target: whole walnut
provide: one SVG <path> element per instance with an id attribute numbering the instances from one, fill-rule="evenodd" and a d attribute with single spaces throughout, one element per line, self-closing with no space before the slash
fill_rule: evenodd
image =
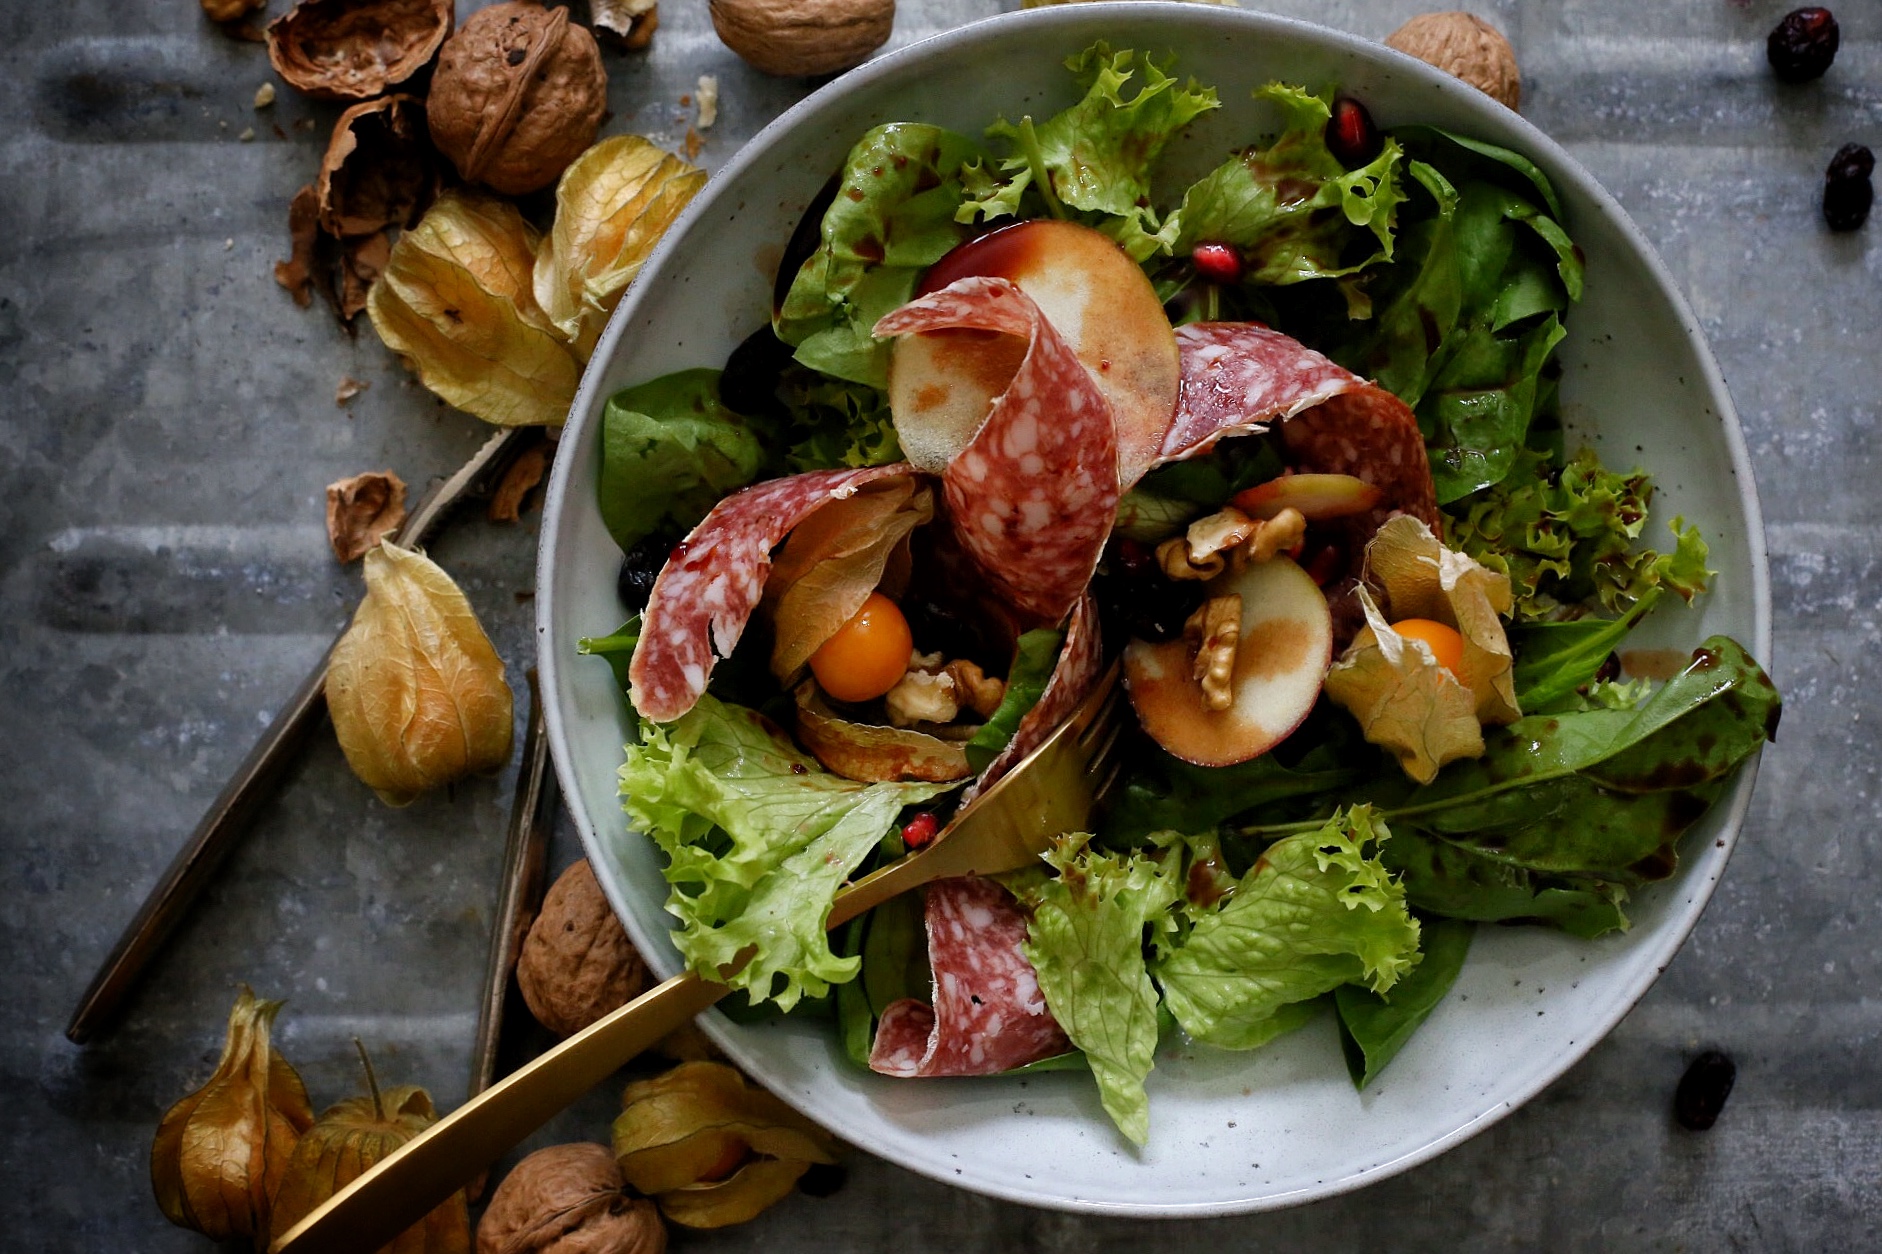
<path id="1" fill-rule="evenodd" d="M 566 8 L 547 9 L 528 0 L 507 0 L 474 13 L 443 46 L 427 101 L 431 138 L 468 182 L 481 183 L 505 195 L 521 195 L 549 185 L 593 142 L 607 107 L 607 78 L 595 40 L 585 28 L 570 23 Z"/>
<path id="2" fill-rule="evenodd" d="M 767 74 L 779 76 L 809 76 L 833 73 L 856 66 L 890 37 L 895 11 L 894 0 L 710 0 L 710 17 L 721 40 L 750 65 Z"/>
<path id="3" fill-rule="evenodd" d="M 570 866 L 547 892 L 540 910 L 525 939 L 516 969 L 517 981 L 530 1011 L 543 1025 L 564 1036 L 576 1033 L 638 995 L 646 987 L 647 969 L 603 894 L 589 863 L 584 859 Z"/>
<path id="4" fill-rule="evenodd" d="M 1445 71 L 1480 90 L 1514 111 L 1520 107 L 1521 89 L 1520 74 L 1514 50 L 1500 31 L 1484 20 L 1468 13 L 1455 11 L 1425 14 L 1412 18 L 1384 40 L 1387 45 Z"/>
<path id="5" fill-rule="evenodd" d="M 667 1233 L 653 1202 L 628 1196 L 621 1170 L 609 1147 L 591 1143 L 576 1143 L 545 1148 L 526 1157 L 507 1175 L 494 1193 L 477 1229 L 477 1254 L 663 1254 L 667 1244 Z"/>

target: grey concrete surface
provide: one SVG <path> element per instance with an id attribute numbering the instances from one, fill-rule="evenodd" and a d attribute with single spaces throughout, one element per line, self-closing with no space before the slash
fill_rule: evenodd
<path id="1" fill-rule="evenodd" d="M 235 985 L 290 999 L 277 1035 L 321 1105 L 354 1091 L 353 1035 L 367 1039 L 389 1081 L 424 1083 L 448 1106 L 462 1093 L 512 770 L 391 812 L 352 779 L 329 735 L 319 736 L 105 1041 L 78 1050 L 60 1032 L 94 965 L 233 766 L 347 614 L 359 584 L 325 550 L 321 489 L 335 477 L 389 465 L 417 485 L 457 464 L 485 432 L 417 387 L 367 329 L 349 339 L 320 308 L 297 310 L 272 281 L 289 195 L 312 175 L 334 110 L 283 91 L 271 111 L 250 107 L 256 86 L 273 78 L 261 47 L 223 38 L 188 0 L 8 1 L 0 27 L 0 576 L 0 1248 L 25 1251 L 191 1251 L 201 1239 L 166 1224 L 150 1196 L 146 1157 L 159 1114 L 209 1073 Z M 1877 731 L 1882 729 L 1876 354 L 1881 347 L 1877 231 L 1833 238 L 1816 215 L 1821 169 L 1841 142 L 1882 140 L 1882 17 L 1871 4 L 1841 6 L 1844 49 L 1826 81 L 1787 89 L 1764 70 L 1762 36 L 1787 5 L 1770 0 L 1504 0 L 1472 5 L 1510 33 L 1526 70 L 1529 118 L 1561 140 L 1613 190 L 1664 254 L 1712 337 L 1743 418 L 1769 525 L 1778 622 L 1772 668 L 1789 702 L 1781 743 L 1768 753 L 1745 839 L 1709 912 L 1663 980 L 1610 1038 L 1529 1107 L 1433 1163 L 1346 1198 L 1268 1216 L 1194 1223 L 1117 1222 L 1037 1212 L 954 1191 L 860 1154 L 830 1199 L 796 1196 L 747 1227 L 674 1237 L 676 1250 L 1609 1250 L 1859 1250 L 1882 1246 L 1882 963 L 1874 905 L 1882 862 Z M 680 142 L 696 75 L 719 74 L 722 112 L 700 159 L 713 166 L 809 85 L 762 79 L 715 41 L 701 0 L 669 0 L 651 53 L 609 56 L 614 129 Z M 529 661 L 536 512 L 516 526 L 463 519 L 432 550 L 459 577 L 516 675 Z M 1738 1088 L 1715 1131 L 1697 1136 L 1672 1124 L 1669 1097 L 1688 1058 L 1713 1044 L 1738 1059 Z M 1273 9 L 1380 37 L 1429 0 L 1279 0 Z M 994 0 L 903 0 L 897 42 L 999 10 Z M 604 1089 L 556 1121 L 538 1142 L 604 1137 L 618 1095 Z M 372 384 L 349 408 L 332 399 L 346 375 Z M 578 856 L 565 829 L 555 865 Z"/>

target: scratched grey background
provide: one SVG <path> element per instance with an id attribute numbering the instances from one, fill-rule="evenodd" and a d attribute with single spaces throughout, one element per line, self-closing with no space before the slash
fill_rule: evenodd
<path id="1" fill-rule="evenodd" d="M 167 1225 L 150 1197 L 146 1155 L 161 1111 L 208 1075 L 236 984 L 290 1000 L 277 1035 L 321 1106 L 355 1091 L 352 1036 L 366 1038 L 389 1082 L 422 1082 L 447 1106 L 461 1097 L 513 770 L 390 812 L 349 776 L 329 734 L 319 736 L 105 1041 L 79 1050 L 61 1030 L 93 967 L 234 765 L 346 617 L 359 585 L 326 551 L 321 506 L 327 481 L 389 465 L 418 487 L 467 456 L 485 432 L 415 386 L 365 327 L 350 340 L 320 307 L 299 311 L 272 282 L 289 195 L 313 174 L 334 110 L 283 92 L 271 111 L 250 107 L 269 70 L 262 48 L 222 37 L 188 0 L 7 1 L 0 30 L 0 625 L 0 1245 L 10 1250 L 190 1251 L 201 1239 Z M 1117 1222 L 1038 1212 L 958 1192 L 857 1154 L 844 1188 L 826 1201 L 797 1195 L 745 1228 L 674 1236 L 678 1250 L 1452 1250 L 1831 1250 L 1876 1248 L 1882 1211 L 1882 955 L 1878 955 L 1878 583 L 1878 230 L 1833 238 L 1816 213 L 1822 167 L 1845 140 L 1882 141 L 1882 18 L 1871 4 L 1839 6 L 1845 45 L 1826 81 L 1784 88 L 1764 68 L 1763 35 L 1787 5 L 1769 0 L 1508 0 L 1473 6 L 1511 35 L 1525 71 L 1527 115 L 1595 171 L 1654 240 L 1695 306 L 1733 387 L 1763 496 L 1778 607 L 1773 670 L 1789 702 L 1781 743 L 1767 754 L 1746 837 L 1710 910 L 1667 975 L 1611 1038 L 1534 1103 L 1440 1160 L 1355 1195 L 1271 1216 L 1192 1223 Z M 703 71 L 720 76 L 721 112 L 700 159 L 710 167 L 812 85 L 748 72 L 712 35 L 702 0 L 668 0 L 650 53 L 609 55 L 613 130 L 635 129 L 677 146 L 690 113 L 678 103 Z M 536 515 L 512 526 L 464 517 L 432 549 L 470 594 L 516 677 L 528 663 Z M 1713 1044 L 1737 1058 L 1739 1086 L 1716 1130 L 1697 1136 L 1673 1125 L 1668 1101 L 1687 1059 Z M 1264 6 L 1377 38 L 1426 5 L 1419 0 L 1289 0 Z M 1013 6 L 988 0 L 903 0 L 897 43 Z M 605 1139 L 617 1094 L 599 1090 L 540 1140 Z M 347 375 L 372 385 L 346 409 L 333 396 Z M 554 865 L 577 856 L 565 829 Z"/>

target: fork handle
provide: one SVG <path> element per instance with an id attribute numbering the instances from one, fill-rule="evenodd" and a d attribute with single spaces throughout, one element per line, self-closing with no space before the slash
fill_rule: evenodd
<path id="1" fill-rule="evenodd" d="M 560 1111 L 647 1048 L 715 1003 L 729 991 L 726 986 L 705 981 L 688 971 L 669 980 L 562 1042 L 439 1120 L 317 1208 L 270 1247 L 273 1254 L 353 1254 L 382 1248 Z"/>

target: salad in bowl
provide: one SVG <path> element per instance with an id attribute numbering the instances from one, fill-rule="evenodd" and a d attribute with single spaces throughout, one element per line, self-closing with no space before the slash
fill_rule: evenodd
<path id="1" fill-rule="evenodd" d="M 624 560 L 587 578 L 615 582 L 625 625 L 593 621 L 579 648 L 609 661 L 621 695 L 618 840 L 648 842 L 678 959 L 742 992 L 726 1012 L 752 1032 L 822 1033 L 830 1062 L 872 1093 L 924 1089 L 910 1109 L 942 1110 L 950 1076 L 1026 1097 L 1034 1085 L 1082 1084 L 1109 1120 L 1111 1153 L 1154 1156 L 1160 1059 L 1224 1074 L 1308 1033 L 1366 1091 L 1445 1005 L 1480 930 L 1510 924 L 1564 949 L 1620 935 L 1778 723 L 1779 695 L 1746 646 L 1720 632 L 1668 650 L 1634 646 L 1717 585 L 1706 531 L 1656 502 L 1654 467 L 1608 457 L 1565 421 L 1562 347 L 1589 274 L 1554 182 L 1527 154 L 1446 125 L 1376 123 L 1362 84 L 1277 77 L 1245 88 L 1260 120 L 1199 157 L 1223 97 L 1165 55 L 1095 41 L 1066 51 L 1063 108 L 988 117 L 978 131 L 892 115 L 859 130 L 775 263 L 769 308 L 723 310 L 737 344 L 715 362 L 617 380 L 597 414 L 592 506 Z M 1115 665 L 1132 707 L 1123 772 L 1087 831 L 1065 833 L 1034 870 L 942 881 L 831 932 L 825 916 L 843 884 L 938 837 L 952 813 L 1036 748 Z"/>

